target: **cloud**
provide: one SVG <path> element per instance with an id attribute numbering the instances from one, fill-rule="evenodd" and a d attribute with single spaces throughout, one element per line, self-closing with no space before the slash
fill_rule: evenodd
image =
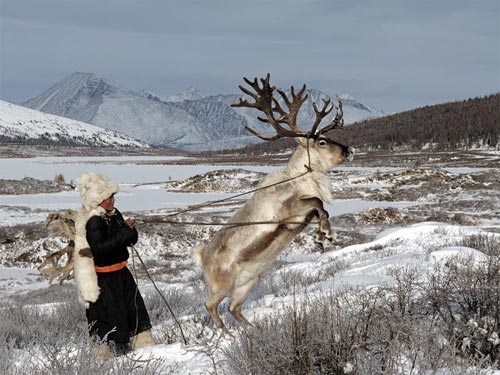
<path id="1" fill-rule="evenodd" d="M 89 71 L 114 80 L 131 89 L 148 89 L 165 96 L 172 95 L 195 84 L 203 93 L 236 92 L 242 76 L 255 76 L 271 72 L 276 84 L 287 87 L 304 83 L 332 94 L 347 93 L 365 101 L 367 105 L 393 111 L 499 91 L 500 37 L 498 30 L 499 4 L 495 1 L 470 2 L 464 1 L 427 2 L 292 0 L 265 1 L 221 0 L 146 1 L 20 0 L 0 0 L 2 5 L 1 21 L 1 99 L 23 101 L 33 96 L 73 71 Z"/>

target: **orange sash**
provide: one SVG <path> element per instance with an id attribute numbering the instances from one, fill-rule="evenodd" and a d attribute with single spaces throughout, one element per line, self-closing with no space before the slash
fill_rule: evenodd
<path id="1" fill-rule="evenodd" d="M 122 262 L 106 266 L 95 266 L 95 271 L 99 273 L 105 273 L 117 271 L 122 269 L 126 267 L 127 265 L 127 261 L 122 261 Z"/>

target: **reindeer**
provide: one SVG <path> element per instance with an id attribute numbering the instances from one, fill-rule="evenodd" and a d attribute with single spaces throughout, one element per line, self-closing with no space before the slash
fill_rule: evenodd
<path id="1" fill-rule="evenodd" d="M 321 110 L 313 103 L 316 118 L 309 131 L 301 131 L 297 124 L 297 116 L 300 108 L 307 98 L 305 85 L 296 93 L 292 85 L 290 98 L 282 90 L 277 90 L 288 110 L 286 111 L 274 95 L 275 87 L 270 85 L 270 74 L 265 79 L 261 78 L 261 86 L 256 78 L 252 81 L 244 77 L 244 80 L 254 91 L 239 85 L 240 90 L 255 100 L 252 103 L 243 98 L 231 106 L 254 108 L 266 115 L 257 119 L 270 125 L 277 133 L 273 136 L 265 136 L 247 126 L 247 130 L 256 136 L 266 141 L 271 141 L 281 138 L 294 138 L 298 145 L 284 170 L 267 175 L 260 183 L 258 189 L 248 201 L 240 208 L 228 222 L 236 224 L 222 229 L 213 236 L 208 243 L 199 245 L 193 249 L 193 259 L 201 267 L 208 286 L 208 296 L 205 305 L 216 327 L 226 329 L 217 311 L 219 304 L 227 295 L 231 294 L 229 310 L 233 317 L 242 325 L 250 324 L 241 313 L 241 307 L 262 272 L 269 266 L 291 241 L 301 231 L 314 219 L 318 220 L 319 226 L 314 238 L 314 242 L 321 243 L 326 239 L 331 240 L 332 236 L 328 212 L 324 209 L 323 202 L 332 200 L 329 179 L 326 174 L 329 169 L 353 158 L 354 149 L 343 145 L 332 140 L 324 135 L 328 130 L 343 127 L 343 113 L 340 101 L 335 117 L 325 127 L 318 129 L 321 122 L 332 110 L 334 106 L 329 99 L 324 99 Z"/>

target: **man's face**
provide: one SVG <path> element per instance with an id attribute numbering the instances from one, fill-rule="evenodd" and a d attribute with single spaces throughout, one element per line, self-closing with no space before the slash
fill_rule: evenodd
<path id="1" fill-rule="evenodd" d="M 102 201 L 100 205 L 103 208 L 107 211 L 111 211 L 114 209 L 114 205 L 115 201 L 114 195 L 113 195 L 108 198 Z"/>

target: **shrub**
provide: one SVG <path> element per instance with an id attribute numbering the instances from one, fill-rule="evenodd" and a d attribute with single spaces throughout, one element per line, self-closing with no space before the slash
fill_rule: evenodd
<path id="1" fill-rule="evenodd" d="M 476 248 L 487 255 L 486 260 L 479 261 L 471 257 L 458 259 L 437 267 L 430 279 L 430 284 L 425 296 L 435 314 L 442 320 L 446 336 L 453 344 L 457 354 L 469 361 L 487 364 L 499 364 L 500 358 L 500 239 L 491 235 L 476 235 L 465 238 L 463 245 Z"/>
<path id="2" fill-rule="evenodd" d="M 84 374 L 168 374 L 172 370 L 163 365 L 162 360 L 154 359 L 137 362 L 124 356 L 107 362 L 95 361 L 90 355 L 90 341 L 83 307 L 78 303 L 73 286 L 52 286 L 43 290 L 33 291 L 24 295 L 17 295 L 10 297 L 10 301 L 0 305 L 0 360 L 2 366 L 1 373 L 18 374 L 45 374 L 49 375 Z"/>
<path id="3" fill-rule="evenodd" d="M 64 185 L 65 183 L 65 179 L 63 175 L 64 174 L 57 174 L 54 179 L 54 182 L 59 185 Z"/>
<path id="4" fill-rule="evenodd" d="M 468 240 L 487 245 L 482 249 L 489 255 L 488 262 L 478 264 L 471 259 L 455 259 L 425 278 L 413 269 L 395 269 L 389 272 L 395 283 L 373 289 L 349 289 L 332 291 L 328 294 L 295 297 L 294 303 L 282 313 L 277 312 L 254 323 L 253 327 L 241 331 L 234 345 L 226 349 L 229 369 L 235 373 L 242 374 L 409 374 L 436 373 L 447 367 L 449 374 L 480 373 L 480 368 L 495 368 L 499 362 L 500 341 L 499 337 L 500 295 L 500 260 L 497 240 L 473 238 Z"/>

